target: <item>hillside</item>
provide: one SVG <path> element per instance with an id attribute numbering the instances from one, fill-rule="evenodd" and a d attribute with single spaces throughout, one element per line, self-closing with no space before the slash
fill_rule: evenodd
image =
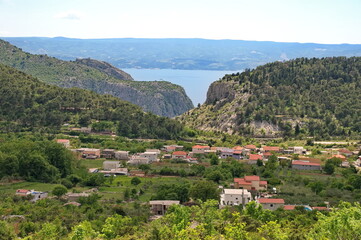
<path id="1" fill-rule="evenodd" d="M 109 95 L 100 95 L 90 91 L 76 88 L 64 89 L 56 86 L 43 83 L 33 77 L 28 75 L 13 68 L 0 64 L 0 132 L 8 132 L 49 128 L 57 130 L 65 123 L 77 124 L 81 126 L 86 126 L 97 121 L 106 121 L 107 124 L 113 125 L 119 135 L 129 137 L 154 138 L 163 138 L 168 139 L 178 137 L 183 129 L 182 125 L 178 122 L 165 117 L 160 117 L 150 113 L 146 113 L 138 106 Z"/>
<path id="2" fill-rule="evenodd" d="M 227 132 L 233 134 L 243 134 L 255 136 L 271 136 L 284 135 L 288 136 L 302 134 L 323 137 L 356 134 L 361 134 L 361 57 L 335 57 L 334 58 L 312 59 L 302 58 L 290 61 L 269 63 L 252 70 L 247 70 L 240 74 L 226 75 L 219 81 L 212 83 L 208 91 L 205 104 L 182 115 L 179 119 L 188 125 L 200 129 Z"/>
<path id="3" fill-rule="evenodd" d="M 65 60 L 74 60 L 77 58 L 92 58 L 108 62 L 119 68 L 144 68 L 148 69 L 157 68 L 163 69 L 210 70 L 242 70 L 246 68 L 253 68 L 274 61 L 293 59 L 301 57 L 316 58 L 339 56 L 361 56 L 361 44 L 327 44 L 305 43 L 291 43 L 260 41 L 226 40 L 190 39 L 142 39 L 138 38 L 104 39 L 76 39 L 60 37 L 52 38 L 30 37 L 3 38 L 11 43 L 22 48 L 26 51 L 36 54 L 47 54 Z"/>
<path id="4" fill-rule="evenodd" d="M 73 87 L 77 87 L 94 91 L 101 94 L 109 94 L 141 106 L 145 111 L 149 111 L 158 115 L 172 117 L 180 114 L 192 108 L 193 104 L 186 94 L 183 88 L 177 85 L 161 81 L 148 82 L 142 81 L 131 81 L 131 76 L 110 65 L 105 63 L 93 60 L 80 60 L 73 62 L 65 61 L 43 55 L 35 55 L 27 53 L 16 47 L 4 41 L 0 40 L 0 63 L 16 68 L 39 79 L 44 82 L 67 88 Z"/>

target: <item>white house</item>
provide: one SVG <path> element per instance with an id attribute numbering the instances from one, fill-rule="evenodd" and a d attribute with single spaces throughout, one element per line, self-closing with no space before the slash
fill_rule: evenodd
<path id="1" fill-rule="evenodd" d="M 146 158 L 151 162 L 156 162 L 158 157 L 158 153 L 156 152 L 145 152 L 138 155 L 141 157 Z"/>
<path id="2" fill-rule="evenodd" d="M 251 193 L 246 189 L 223 189 L 220 200 L 220 207 L 229 206 L 246 205 L 252 198 Z"/>
<path id="3" fill-rule="evenodd" d="M 120 167 L 120 165 L 119 161 L 104 161 L 103 164 L 103 168 L 104 170 L 108 170 L 115 169 Z"/>

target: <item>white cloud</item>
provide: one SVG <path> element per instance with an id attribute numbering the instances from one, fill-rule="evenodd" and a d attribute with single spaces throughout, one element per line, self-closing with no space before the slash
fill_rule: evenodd
<path id="1" fill-rule="evenodd" d="M 84 15 L 84 14 L 78 11 L 74 10 L 69 10 L 67 11 L 61 12 L 55 15 L 54 18 L 60 19 L 75 20 L 80 20 Z"/>

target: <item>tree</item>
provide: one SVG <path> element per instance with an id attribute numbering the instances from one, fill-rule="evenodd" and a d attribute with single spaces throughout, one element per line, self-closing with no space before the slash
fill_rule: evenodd
<path id="1" fill-rule="evenodd" d="M 65 194 L 67 193 L 67 191 L 66 187 L 62 186 L 57 186 L 52 190 L 52 194 L 58 197 L 59 198 Z"/>
<path id="2" fill-rule="evenodd" d="M 327 172 L 325 173 L 330 175 L 334 173 L 335 169 L 334 163 L 333 165 L 330 161 L 326 161 L 326 163 L 324 167 L 324 171 Z"/>
<path id="3" fill-rule="evenodd" d="M 216 154 L 212 154 L 208 157 L 210 157 L 210 164 L 213 165 L 218 165 L 219 163 L 219 159 L 217 155 Z"/>
<path id="4" fill-rule="evenodd" d="M 213 199 L 218 200 L 219 198 L 219 190 L 217 185 L 216 184 L 209 181 L 205 181 L 203 180 L 193 184 L 190 189 L 190 197 L 195 200 L 199 199 L 200 200 L 204 202 L 209 199 Z"/>
<path id="5" fill-rule="evenodd" d="M 131 180 L 131 184 L 135 185 L 139 185 L 141 182 L 141 180 L 137 177 L 133 177 Z"/>

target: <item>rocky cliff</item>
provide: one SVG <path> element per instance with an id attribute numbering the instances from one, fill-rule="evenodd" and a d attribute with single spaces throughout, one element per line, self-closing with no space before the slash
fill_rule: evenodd
<path id="1" fill-rule="evenodd" d="M 168 82 L 160 81 L 149 82 L 141 81 L 133 81 L 130 75 L 106 63 L 90 59 L 74 61 L 65 61 L 43 55 L 35 55 L 24 52 L 20 49 L 4 41 L 0 40 L 0 63 L 10 66 L 36 77 L 41 81 L 59 86 L 70 88 L 71 87 L 77 87 L 94 91 L 101 94 L 109 94 L 131 102 L 140 106 L 145 110 L 161 116 L 173 117 L 181 114 L 193 108 L 193 104 L 182 87 Z"/>
<path id="2" fill-rule="evenodd" d="M 359 136 L 361 132 L 361 76 L 361 57 L 355 57 L 348 58 L 342 57 L 335 57 L 334 58 L 312 59 L 302 58 L 284 62 L 274 62 L 240 73 L 225 76 L 219 81 L 212 83 L 208 90 L 206 103 L 201 106 L 183 114 L 178 119 L 190 126 L 199 129 L 226 132 L 230 134 L 238 134 L 256 136 L 292 136 L 301 135 L 326 137 L 335 136 Z"/>

